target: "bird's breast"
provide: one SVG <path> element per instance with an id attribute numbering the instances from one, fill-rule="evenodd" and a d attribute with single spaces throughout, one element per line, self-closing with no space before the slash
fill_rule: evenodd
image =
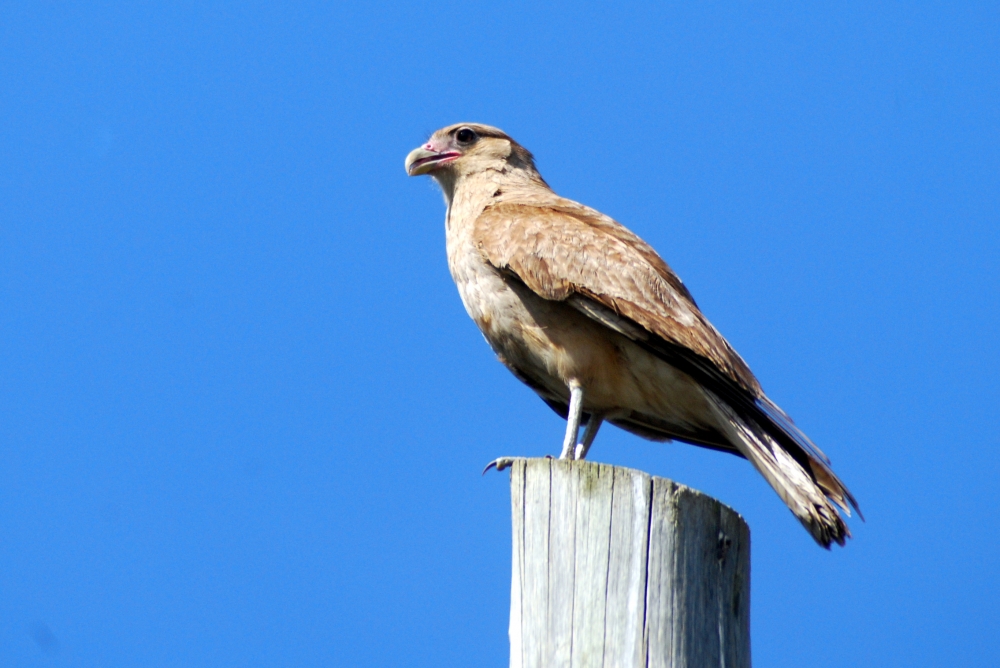
<path id="1" fill-rule="evenodd" d="M 555 312 L 567 309 L 566 305 L 541 299 L 513 277 L 508 278 L 486 261 L 471 243 L 460 243 L 449 248 L 449 266 L 465 308 L 499 358 L 516 372 L 549 389 L 551 394 L 558 396 L 566 393 L 566 382 L 582 371 L 573 363 L 571 351 L 580 347 L 566 340 L 574 315 L 566 312 L 560 317 Z M 613 354 L 613 347 L 609 347 L 604 354 Z"/>
<path id="2" fill-rule="evenodd" d="M 449 240 L 449 266 L 465 308 L 501 361 L 545 398 L 562 402 L 568 401 L 569 383 L 580 383 L 585 389 L 584 408 L 612 415 L 638 411 L 684 427 L 704 424 L 704 396 L 693 379 L 564 302 L 541 298 L 513 276 L 507 277 L 486 261 L 470 241 Z"/>

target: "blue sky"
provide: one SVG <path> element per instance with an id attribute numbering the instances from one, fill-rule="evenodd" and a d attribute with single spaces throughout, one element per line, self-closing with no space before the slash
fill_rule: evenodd
<path id="1" fill-rule="evenodd" d="M 684 278 L 703 310 L 751 365 L 767 391 L 830 456 L 867 516 L 846 549 L 820 550 L 746 461 L 686 446 L 653 444 L 610 428 L 600 434 L 590 458 L 642 469 L 702 489 L 742 512 L 752 530 L 752 644 L 758 666 L 994 666 L 1000 659 L 997 501 L 1000 295 L 1000 12 L 993 3 L 856 3 L 830 8 L 751 3 L 550 4 L 92 3 L 5 3 L 0 38 L 0 662 L 10 666 L 506 666 L 510 566 L 509 501 L 506 475 L 479 476 L 483 464 L 501 454 L 557 453 L 565 423 L 497 363 L 462 307 L 445 265 L 442 199 L 428 179 L 407 179 L 402 158 L 434 129 L 463 119 L 499 125 L 530 149 L 555 190 L 616 217 L 649 241 Z"/>

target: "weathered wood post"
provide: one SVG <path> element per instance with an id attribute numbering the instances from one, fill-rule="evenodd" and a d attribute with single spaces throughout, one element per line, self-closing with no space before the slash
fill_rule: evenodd
<path id="1" fill-rule="evenodd" d="M 639 471 L 591 462 L 520 458 L 512 464 L 513 566 L 509 636 L 512 668 L 630 667 L 750 668 L 749 611 L 749 528 L 736 512 L 700 492 Z"/>

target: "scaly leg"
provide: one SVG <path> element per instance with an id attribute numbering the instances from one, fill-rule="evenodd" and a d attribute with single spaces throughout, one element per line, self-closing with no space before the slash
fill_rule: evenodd
<path id="1" fill-rule="evenodd" d="M 585 459 L 601 425 L 604 419 L 601 415 L 592 413 L 589 418 L 583 437 L 582 442 L 576 446 L 575 455 L 575 459 L 580 460 Z"/>
<path id="2" fill-rule="evenodd" d="M 570 387 L 570 403 L 567 418 L 567 428 L 560 459 L 574 459 L 578 434 L 581 421 L 583 404 L 583 396 L 584 392 L 582 386 L 575 384 Z"/>

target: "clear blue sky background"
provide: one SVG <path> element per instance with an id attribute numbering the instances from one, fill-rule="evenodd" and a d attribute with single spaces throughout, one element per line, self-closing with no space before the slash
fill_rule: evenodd
<path id="1" fill-rule="evenodd" d="M 689 446 L 652 444 L 610 428 L 600 435 L 591 457 L 673 478 L 722 499 L 745 515 L 753 534 L 752 638 L 755 663 L 762 666 L 996 666 L 1000 659 L 997 477 L 1000 352 L 1000 14 L 995 3 L 859 3 L 821 10 L 762 3 L 508 5 L 165 2 L 73 5 L 4 3 L 0 33 L 0 660 L 3 666 L 506 666 L 510 571 L 507 475 L 479 476 L 495 455 L 556 453 L 565 423 L 499 365 L 464 312 L 445 265 L 442 199 L 428 179 L 407 179 L 402 158 L 437 127 L 467 119 L 501 126 L 533 151 L 554 189 L 614 216 L 646 238 L 684 278 L 708 316 L 750 363 L 767 390 L 829 454 L 868 517 L 846 549 L 820 550 L 747 462 Z"/>

